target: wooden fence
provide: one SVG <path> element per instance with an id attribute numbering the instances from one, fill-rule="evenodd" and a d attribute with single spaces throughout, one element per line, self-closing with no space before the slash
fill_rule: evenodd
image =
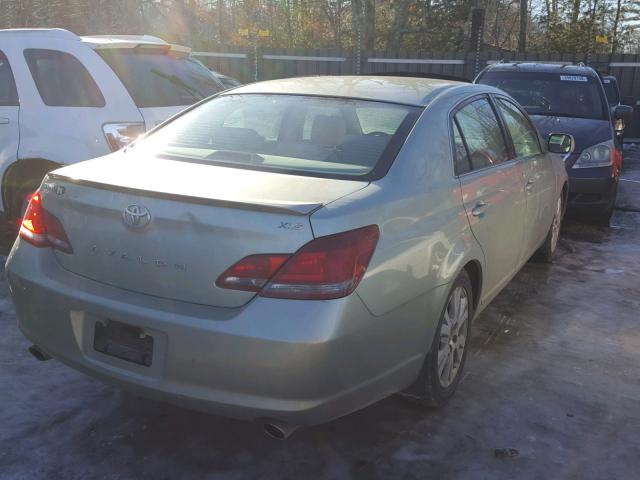
<path id="1" fill-rule="evenodd" d="M 478 53 L 382 52 L 359 52 L 355 50 L 311 49 L 274 49 L 270 48 L 244 49 L 235 47 L 208 52 L 192 52 L 195 56 L 212 69 L 246 82 L 298 76 L 319 75 L 341 75 L 383 73 L 424 73 L 454 77 L 470 81 L 489 64 L 500 61 L 529 61 L 574 64 L 582 62 L 595 68 L 603 73 L 616 75 L 623 98 L 632 97 L 636 111 L 635 118 L 627 137 L 640 138 L 640 55 L 620 54 L 612 55 L 562 54 L 528 53 L 520 54 L 510 52 L 482 51 Z"/>

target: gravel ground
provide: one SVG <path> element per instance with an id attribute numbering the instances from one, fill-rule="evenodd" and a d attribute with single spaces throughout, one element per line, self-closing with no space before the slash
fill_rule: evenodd
<path id="1" fill-rule="evenodd" d="M 75 372 L 56 361 L 38 363 L 25 351 L 29 344 L 18 331 L 6 283 L 0 270 L 0 463 L 0 479 L 203 479 L 280 478 L 371 479 L 386 478 L 537 479 L 544 478 L 601 479 L 636 478 L 640 469 L 640 328 L 640 213 L 617 210 L 610 230 L 574 223 L 565 226 L 557 260 L 551 265 L 529 263 L 477 320 L 465 376 L 453 401 L 441 410 L 423 410 L 392 397 L 356 413 L 324 425 L 298 431 L 285 443 L 265 438 L 255 425 L 198 413 L 133 396 Z"/>

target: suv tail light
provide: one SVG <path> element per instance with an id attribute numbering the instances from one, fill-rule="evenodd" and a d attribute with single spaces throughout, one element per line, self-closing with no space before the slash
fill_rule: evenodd
<path id="1" fill-rule="evenodd" d="M 262 297 L 294 299 L 310 299 L 319 300 L 340 298 L 351 294 L 358 285 L 365 273 L 379 238 L 379 230 L 377 224 L 350 231 L 318 238 L 308 243 L 292 256 L 284 254 L 270 255 L 253 255 L 245 258 L 235 264 L 221 275 L 215 283 L 219 287 L 259 292 Z"/>
<path id="2" fill-rule="evenodd" d="M 72 247 L 61 223 L 59 219 L 42 207 L 42 197 L 40 191 L 36 191 L 31 198 L 23 217 L 19 232 L 19 236 L 29 243 L 39 248 L 44 248 L 51 247 L 69 254 L 73 253 Z"/>
<path id="3" fill-rule="evenodd" d="M 103 125 L 103 131 L 108 144 L 113 152 L 123 148 L 136 139 L 141 135 L 145 133 L 145 127 L 144 123 L 138 123 L 130 122 L 128 123 L 111 123 Z"/>

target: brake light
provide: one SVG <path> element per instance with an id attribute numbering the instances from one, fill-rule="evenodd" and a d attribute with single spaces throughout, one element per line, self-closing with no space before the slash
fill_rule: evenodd
<path id="1" fill-rule="evenodd" d="M 354 230 L 318 238 L 305 245 L 283 266 L 260 292 L 262 297 L 297 299 L 332 299 L 344 297 L 353 292 L 365 274 L 379 238 L 379 230 L 376 224 Z"/>
<path id="2" fill-rule="evenodd" d="M 23 217 L 19 232 L 19 236 L 29 243 L 39 248 L 51 247 L 70 254 L 73 252 L 70 242 L 59 219 L 42 207 L 42 197 L 40 192 L 36 191 L 31 198 Z"/>
<path id="3" fill-rule="evenodd" d="M 252 255 L 244 258 L 225 271 L 216 281 L 216 285 L 221 288 L 258 292 L 290 256 L 287 254 L 262 254 L 258 255 Z"/>

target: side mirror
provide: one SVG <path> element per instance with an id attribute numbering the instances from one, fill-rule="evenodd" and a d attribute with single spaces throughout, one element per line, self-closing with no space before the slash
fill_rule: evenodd
<path id="1" fill-rule="evenodd" d="M 621 120 L 626 123 L 630 122 L 632 119 L 634 110 L 632 106 L 626 105 L 617 105 L 614 110 L 614 120 Z"/>
<path id="2" fill-rule="evenodd" d="M 568 134 L 552 133 L 548 135 L 548 150 L 553 153 L 564 154 L 568 154 L 572 153 L 575 149 L 575 141 L 573 136 Z"/>

